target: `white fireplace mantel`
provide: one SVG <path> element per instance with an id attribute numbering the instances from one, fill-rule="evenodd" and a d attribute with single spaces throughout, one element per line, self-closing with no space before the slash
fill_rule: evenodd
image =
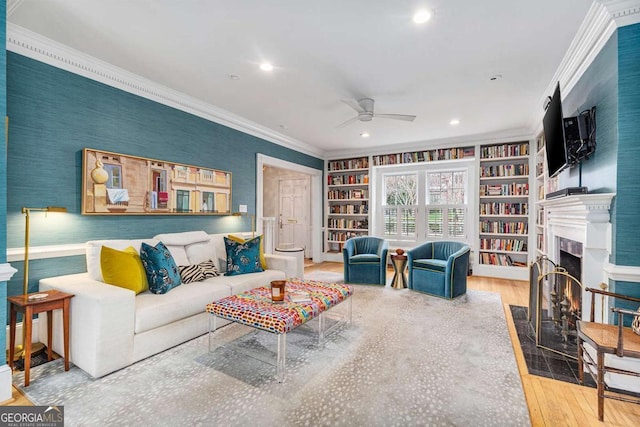
<path id="1" fill-rule="evenodd" d="M 591 293 L 584 291 L 587 287 L 598 289 L 601 282 L 606 282 L 605 267 L 609 265 L 609 259 L 612 249 L 612 229 L 609 210 L 615 193 L 597 193 L 574 195 L 542 201 L 541 205 L 546 209 L 546 229 L 547 255 L 553 262 L 558 262 L 560 253 L 559 242 L 560 237 L 582 243 L 583 248 L 582 259 L 582 273 L 579 279 L 583 286 L 582 305 L 583 318 L 588 315 L 591 302 Z M 602 302 L 599 297 L 596 301 L 596 318 L 602 318 Z"/>

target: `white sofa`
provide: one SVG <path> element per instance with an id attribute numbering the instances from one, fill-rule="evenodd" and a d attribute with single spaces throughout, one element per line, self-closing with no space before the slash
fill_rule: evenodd
<path id="1" fill-rule="evenodd" d="M 86 245 L 87 272 L 43 279 L 39 281 L 41 291 L 55 289 L 73 294 L 70 311 L 70 361 L 93 377 L 98 378 L 174 346 L 204 334 L 208 329 L 208 316 L 205 310 L 206 304 L 218 299 L 257 287 L 268 285 L 270 281 L 296 276 L 296 258 L 279 255 L 265 254 L 267 269 L 262 272 L 230 276 L 221 275 L 201 282 L 183 284 L 162 295 L 153 294 L 148 291 L 136 295 L 133 291 L 103 283 L 100 265 L 100 254 L 102 245 L 121 250 L 131 246 L 139 250 L 142 241 L 154 245 L 160 240 L 167 246 L 178 265 L 191 265 L 210 259 L 215 259 L 219 271 L 224 272 L 226 268 L 226 251 L 223 237 L 228 234 L 207 234 L 203 231 L 161 234 L 147 240 L 113 240 L 89 241 Z M 54 329 L 53 350 L 62 355 L 63 342 L 61 314 L 58 310 L 54 315 Z M 40 317 L 40 340 L 46 343 L 46 315 Z"/>

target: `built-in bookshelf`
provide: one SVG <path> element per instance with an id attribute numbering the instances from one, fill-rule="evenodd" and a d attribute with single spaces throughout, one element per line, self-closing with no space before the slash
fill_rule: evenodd
<path id="1" fill-rule="evenodd" d="M 547 212 L 542 202 L 545 200 L 547 194 L 558 190 L 558 181 L 557 177 L 549 178 L 546 159 L 545 140 L 544 133 L 541 133 L 536 140 L 536 169 L 535 184 L 536 188 L 535 209 L 535 225 L 536 257 L 544 255 L 548 255 L 547 251 L 549 242 L 546 241 L 546 222 Z"/>
<path id="2" fill-rule="evenodd" d="M 380 155 L 376 155 L 372 157 L 373 166 L 379 166 L 411 163 L 450 160 L 454 160 L 467 158 L 471 158 L 475 156 L 475 147 L 470 146 L 468 147 L 462 147 L 417 151 Z"/>
<path id="3" fill-rule="evenodd" d="M 545 178 L 547 172 L 546 165 L 545 140 L 544 132 L 536 138 L 536 169 L 535 182 L 536 190 L 535 194 L 536 198 L 535 209 L 535 226 L 536 248 L 536 254 L 535 259 L 539 256 L 546 255 L 545 226 L 546 212 L 544 207 L 540 202 L 544 200 L 546 195 Z"/>
<path id="4" fill-rule="evenodd" d="M 492 276 L 526 279 L 529 253 L 530 179 L 530 152 L 529 141 L 522 142 L 486 145 L 480 146 L 479 173 L 479 216 L 477 264 L 474 268 L 474 274 Z"/>
<path id="5" fill-rule="evenodd" d="M 369 229 L 369 156 L 332 160 L 327 161 L 326 213 L 325 244 L 325 252 L 340 254 L 345 241 L 352 237 L 364 235 L 368 235 Z"/>

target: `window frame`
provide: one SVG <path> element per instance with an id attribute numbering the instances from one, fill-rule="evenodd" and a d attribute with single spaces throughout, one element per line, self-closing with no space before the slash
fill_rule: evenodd
<path id="1" fill-rule="evenodd" d="M 371 234 L 387 239 L 392 246 L 405 247 L 412 247 L 428 240 L 451 240 L 465 242 L 471 246 L 476 229 L 477 209 L 473 209 L 477 201 L 477 186 L 475 158 L 446 161 L 439 161 L 388 166 L 373 166 L 371 188 L 371 203 L 377 208 L 371 210 Z M 464 237 L 431 236 L 427 236 L 427 210 L 431 207 L 456 208 L 462 205 L 426 205 L 428 192 L 427 181 L 428 172 L 444 172 L 452 172 L 461 171 L 466 172 L 465 193 L 466 202 L 464 206 L 466 208 L 465 217 Z M 416 226 L 416 232 L 415 237 L 398 235 L 402 225 L 398 221 L 397 228 L 398 232 L 394 235 L 385 235 L 385 207 L 390 208 L 398 205 L 388 206 L 382 204 L 385 193 L 385 176 L 392 175 L 411 174 L 415 172 L 418 176 Z M 448 229 L 448 219 L 443 222 L 443 230 Z"/>

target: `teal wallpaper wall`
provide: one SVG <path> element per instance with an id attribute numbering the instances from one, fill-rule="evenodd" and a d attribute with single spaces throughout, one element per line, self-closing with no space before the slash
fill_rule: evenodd
<path id="1" fill-rule="evenodd" d="M 618 28 L 618 65 L 619 73 L 617 94 L 618 98 L 618 154 L 617 158 L 618 170 L 623 173 L 618 173 L 615 220 L 616 226 L 614 246 L 615 250 L 615 263 L 621 265 L 640 266 L 640 239 L 638 239 L 638 230 L 640 226 L 640 191 L 639 187 L 640 179 L 640 119 L 640 24 Z"/>
<path id="2" fill-rule="evenodd" d="M 8 110 L 11 121 L 7 176 L 8 194 L 7 219 L 8 247 L 23 247 L 24 217 L 20 212 L 22 206 L 39 207 L 52 205 L 67 207 L 69 214 L 46 218 L 35 213 L 31 215 L 31 242 L 32 246 L 78 243 L 93 239 L 150 237 L 161 232 L 175 232 L 201 229 L 212 233 L 250 229 L 249 220 L 227 216 L 81 216 L 81 150 L 86 147 L 224 170 L 232 172 L 233 210 L 240 204 L 247 204 L 255 213 L 256 152 L 317 169 L 323 169 L 323 160 L 266 141 L 192 115 L 10 52 L 7 57 L 7 88 Z M 86 270 L 82 256 L 30 261 L 29 289 L 36 290 L 39 278 Z M 22 263 L 14 261 L 13 266 L 19 270 L 9 284 L 9 294 L 21 293 Z"/>
<path id="3" fill-rule="evenodd" d="M 0 263 L 6 263 L 6 199 L 7 195 L 6 180 L 6 140 L 0 151 Z M 6 130 L 5 126 L 6 108 L 6 49 L 0 49 L 0 120 L 2 123 L 0 127 L 1 134 L 0 138 L 4 141 L 4 137 Z M 0 283 L 0 325 L 7 325 L 7 287 L 5 283 Z M 0 0 L 0 46 L 6 46 L 6 0 Z M 0 345 L 6 342 L 6 328 L 0 328 Z M 5 351 L 0 351 L 0 366 L 6 365 L 6 355 Z M 4 320 L 1 316 L 5 316 Z"/>
<path id="4" fill-rule="evenodd" d="M 617 95 L 618 75 L 617 57 L 618 53 L 618 36 L 614 33 L 586 71 L 569 93 L 563 93 L 564 97 L 562 106 L 564 117 L 577 116 L 580 112 L 596 106 L 596 135 L 597 147 L 595 153 L 588 159 L 582 162 L 582 185 L 587 186 L 592 192 L 616 192 L 616 187 L 618 140 L 617 136 L 618 118 L 618 99 Z M 560 188 L 580 185 L 580 169 L 577 165 L 560 175 Z"/>

